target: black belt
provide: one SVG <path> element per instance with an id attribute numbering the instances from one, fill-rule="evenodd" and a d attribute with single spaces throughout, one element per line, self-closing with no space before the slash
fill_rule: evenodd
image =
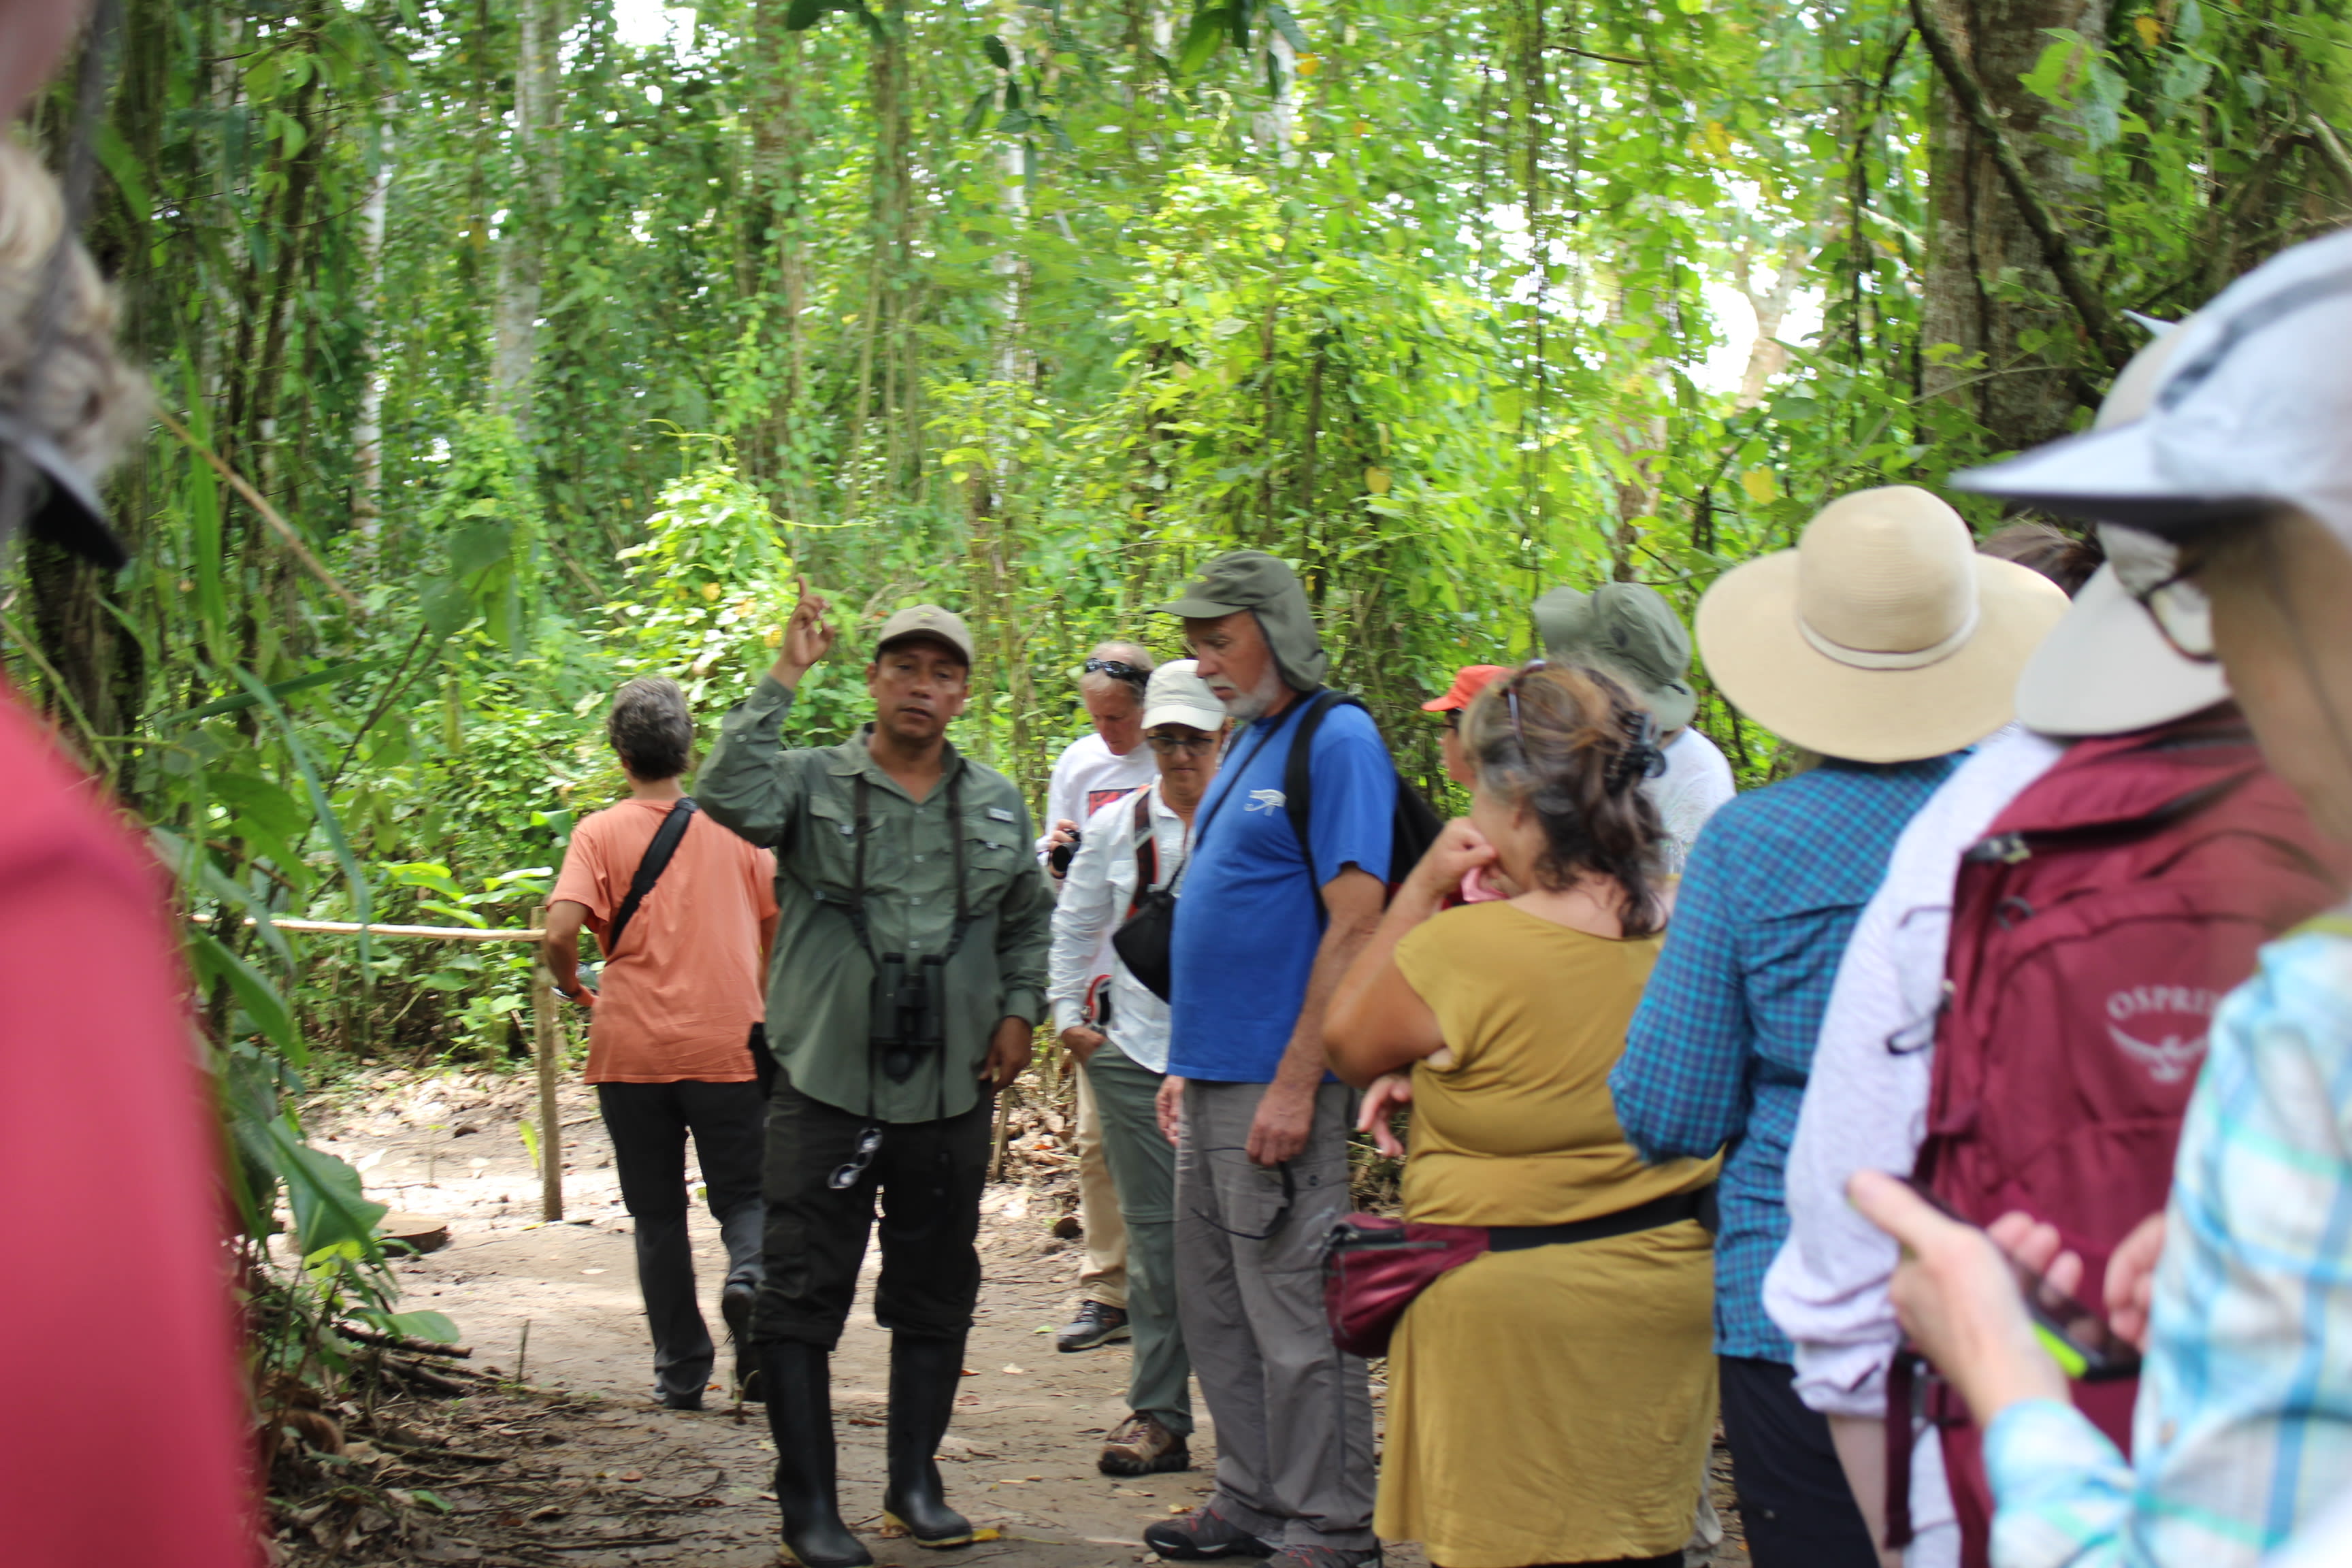
<path id="1" fill-rule="evenodd" d="M 1701 1189 L 1671 1194 L 1624 1210 L 1549 1226 L 1488 1226 L 1490 1251 L 1509 1251 L 1601 1239 L 1666 1226 L 1686 1219 L 1696 1220 L 1712 1235 L 1717 1230 L 1717 1187 L 1712 1182 Z"/>

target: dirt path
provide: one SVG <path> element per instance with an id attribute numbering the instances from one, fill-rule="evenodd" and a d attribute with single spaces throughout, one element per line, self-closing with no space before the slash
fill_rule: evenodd
<path id="1" fill-rule="evenodd" d="M 428 1488 L 455 1510 L 433 1529 L 402 1533 L 381 1519 L 330 1513 L 306 1533 L 298 1521 L 287 1561 L 320 1561 L 322 1535 L 346 1562 L 619 1564 L 657 1563 L 689 1568 L 745 1568 L 775 1561 L 775 1508 L 768 1494 L 773 1453 L 759 1407 L 735 1412 L 715 1388 L 703 1413 L 671 1413 L 656 1407 L 627 1221 L 593 1097 L 576 1083 L 562 1092 L 566 1221 L 541 1224 L 537 1181 L 516 1126 L 531 1109 L 527 1080 L 487 1075 L 424 1079 L 385 1072 L 354 1080 L 309 1110 L 308 1123 L 320 1145 L 362 1167 L 371 1198 L 450 1221 L 449 1246 L 400 1266 L 406 1307 L 439 1309 L 456 1321 L 486 1383 L 473 1397 L 404 1404 L 381 1416 L 358 1451 L 383 1486 Z M 1118 1568 L 1150 1559 L 1139 1536 L 1151 1520 L 1192 1507 L 1209 1489 L 1214 1438 L 1203 1411 L 1192 1472 L 1116 1482 L 1093 1468 L 1103 1431 L 1123 1416 L 1127 1356 L 1121 1349 L 1058 1355 L 1051 1337 L 1076 1300 L 1076 1249 L 1050 1235 L 1067 1177 L 991 1188 L 980 1242 L 986 1281 L 966 1361 L 970 1374 L 944 1450 L 950 1501 L 1003 1538 L 956 1554 L 926 1553 L 878 1536 L 887 1341 L 869 1314 L 875 1257 L 869 1252 L 858 1305 L 834 1363 L 844 1511 L 886 1564 L 1015 1563 L 1046 1568 Z M 714 1304 L 724 1259 L 715 1225 L 698 1206 L 693 1234 L 723 1368 L 728 1352 Z M 1391 1548 L 1391 1565 L 1423 1568 L 1417 1550 Z M 1745 1563 L 1735 1548 L 1715 1561 Z"/>

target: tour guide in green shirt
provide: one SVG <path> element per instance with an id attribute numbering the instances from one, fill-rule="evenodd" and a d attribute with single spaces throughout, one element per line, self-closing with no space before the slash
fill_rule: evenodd
<path id="1" fill-rule="evenodd" d="M 777 854 L 779 912 L 768 993 L 766 1035 L 781 1068 L 769 1112 L 765 1173 L 767 1273 L 751 1321 L 778 1457 L 777 1484 L 786 1554 L 811 1568 L 850 1568 L 874 1561 L 838 1514 L 828 1363 L 848 1313 L 878 1194 L 884 1196 L 876 1317 L 892 1333 L 884 1512 L 925 1548 L 966 1544 L 972 1528 L 944 1501 L 935 1456 L 951 1415 L 981 1278 L 975 1241 L 994 1098 L 1027 1065 L 1043 1005 L 1053 901 L 1031 851 L 1031 820 L 1013 783 L 957 753 L 944 731 L 968 701 L 972 640 L 961 617 L 931 605 L 898 612 L 883 626 L 866 675 L 875 721 L 838 747 L 781 750 L 778 734 L 800 679 L 835 642 L 826 600 L 803 586 L 775 664 L 751 697 L 730 712 L 698 781 L 697 799 L 710 818 Z"/>

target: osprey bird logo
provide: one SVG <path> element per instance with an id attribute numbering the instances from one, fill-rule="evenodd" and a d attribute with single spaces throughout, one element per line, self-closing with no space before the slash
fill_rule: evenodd
<path id="1" fill-rule="evenodd" d="M 2155 1082 L 2166 1085 L 2178 1083 L 2190 1072 L 2207 1049 L 2210 1023 L 2221 997 L 2210 988 L 2167 984 L 2143 984 L 2115 992 L 2107 998 L 2105 1008 L 2111 1041 L 2132 1059 L 2145 1066 Z M 2140 1037 L 2120 1026 L 2137 1022 L 2145 1028 L 2168 1030 L 2156 1044 Z M 2195 1033 L 2183 1033 L 2183 1026 Z"/>
<path id="2" fill-rule="evenodd" d="M 2206 1050 L 2208 1037 L 2204 1032 L 2186 1039 L 2178 1035 L 2167 1035 L 2160 1042 L 2152 1044 L 2141 1040 L 2109 1023 L 2107 1029 L 2113 1042 L 2127 1055 L 2147 1067 L 2155 1081 L 2165 1085 L 2178 1082 L 2189 1072 Z"/>

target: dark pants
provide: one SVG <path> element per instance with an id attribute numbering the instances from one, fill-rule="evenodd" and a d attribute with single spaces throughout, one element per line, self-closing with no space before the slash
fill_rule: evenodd
<path id="1" fill-rule="evenodd" d="M 604 1083 L 597 1086 L 600 1106 L 613 1145 L 624 1204 L 634 1221 L 638 1278 L 655 1351 L 658 1388 L 667 1394 L 701 1394 L 715 1363 L 714 1347 L 698 1306 L 688 1224 L 685 1148 L 689 1131 L 694 1140 L 710 1212 L 719 1224 L 729 1259 L 728 1282 L 760 1278 L 761 1122 L 764 1109 L 755 1082 L 717 1083 L 690 1080 L 663 1083 Z"/>
<path id="2" fill-rule="evenodd" d="M 1719 1361 L 1721 1413 L 1748 1552 L 1755 1568 L 1876 1568 L 1878 1557 L 1835 1452 L 1826 1417 L 1806 1407 L 1794 1391 L 1791 1365 L 1749 1358 L 1722 1357 Z"/>
<path id="3" fill-rule="evenodd" d="M 753 1337 L 835 1348 L 848 1315 L 879 1195 L 882 1265 L 876 1292 L 876 1316 L 882 1328 L 922 1339 L 961 1340 L 971 1326 L 981 1279 L 976 1241 L 994 1100 L 987 1095 L 962 1115 L 938 1121 L 881 1124 L 882 1142 L 868 1165 L 846 1189 L 830 1186 L 832 1173 L 855 1161 L 860 1134 L 874 1122 L 812 1099 L 779 1077 L 767 1121 L 765 1276 L 753 1313 Z"/>

